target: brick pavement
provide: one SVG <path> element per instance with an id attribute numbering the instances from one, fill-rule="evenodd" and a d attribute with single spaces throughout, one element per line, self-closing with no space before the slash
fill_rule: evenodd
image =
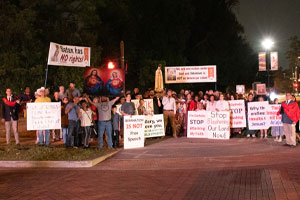
<path id="1" fill-rule="evenodd" d="M 226 199 L 230 200 L 239 199 L 300 199 L 300 177 L 299 173 L 300 165 L 299 153 L 300 147 L 292 148 L 286 147 L 271 140 L 251 139 L 232 139 L 228 141 L 214 140 L 178 138 L 180 139 L 171 139 L 139 149 L 122 151 L 112 158 L 92 168 L 84 169 L 0 169 L 0 199 L 123 199 Z"/>

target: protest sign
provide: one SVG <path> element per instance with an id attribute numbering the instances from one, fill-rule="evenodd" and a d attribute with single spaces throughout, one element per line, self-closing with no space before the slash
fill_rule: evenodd
<path id="1" fill-rule="evenodd" d="M 245 108 L 245 104 L 244 100 L 231 100 L 233 101 L 229 101 L 229 105 L 231 112 L 230 120 L 231 128 L 241 128 L 246 127 L 246 121 Z"/>
<path id="2" fill-rule="evenodd" d="M 245 94 L 245 85 L 236 85 L 236 93 L 239 94 Z"/>
<path id="3" fill-rule="evenodd" d="M 281 105 L 279 104 L 271 104 L 273 105 L 268 105 L 267 110 L 267 112 L 266 113 L 268 118 L 267 118 L 269 122 L 267 123 L 271 126 L 282 126 L 282 120 L 281 122 L 282 117 L 281 115 L 277 115 L 278 111 L 279 112 Z"/>
<path id="4" fill-rule="evenodd" d="M 213 111 L 209 111 L 207 114 L 207 127 L 206 131 L 209 139 L 229 139 L 230 137 L 230 112 L 228 111 L 221 111 L 217 112 Z"/>
<path id="5" fill-rule="evenodd" d="M 266 84 L 256 84 L 256 94 L 259 95 L 266 95 L 267 93 L 266 88 Z"/>
<path id="6" fill-rule="evenodd" d="M 124 116 L 124 149 L 130 149 L 135 148 L 144 147 L 144 136 L 145 116 L 141 115 L 135 115 L 133 116 Z"/>
<path id="7" fill-rule="evenodd" d="M 143 99 L 144 101 L 144 106 L 148 114 L 154 114 L 154 112 L 153 99 Z M 135 106 L 136 112 L 137 115 L 138 113 L 138 108 L 140 104 L 138 99 L 134 99 L 130 101 L 133 102 Z"/>
<path id="8" fill-rule="evenodd" d="M 50 46 L 48 56 L 48 65 L 67 66 L 83 67 L 90 66 L 90 58 L 91 52 L 90 47 L 73 46 L 67 45 L 63 45 L 51 42 L 50 41 Z"/>
<path id="9" fill-rule="evenodd" d="M 262 101 L 264 102 L 248 102 L 248 122 L 249 130 L 255 130 L 268 129 L 270 125 L 269 126 L 269 121 L 266 114 L 268 106 L 269 105 L 267 101 Z"/>
<path id="10" fill-rule="evenodd" d="M 207 111 L 203 110 L 204 111 L 188 111 L 188 115 L 187 132 L 187 138 L 208 138 L 207 133 L 206 135 L 207 117 Z"/>
<path id="11" fill-rule="evenodd" d="M 164 121 L 163 114 L 160 114 L 156 115 L 149 115 L 145 116 L 145 128 L 144 132 L 145 134 L 145 138 L 156 137 L 165 136 L 164 125 Z"/>
<path id="12" fill-rule="evenodd" d="M 46 130 L 57 129 L 61 129 L 61 104 L 60 102 L 56 103 L 52 102 L 54 103 L 27 103 L 27 130 Z"/>
<path id="13" fill-rule="evenodd" d="M 115 69 L 102 68 L 98 67 L 87 67 L 89 68 L 85 68 L 84 79 L 84 92 L 91 95 L 114 96 L 120 96 L 122 92 L 125 81 L 125 71 L 119 68 Z"/>
<path id="14" fill-rule="evenodd" d="M 210 65 L 208 66 L 181 66 L 169 67 L 165 67 L 165 81 L 167 84 L 172 83 L 186 83 L 207 82 L 216 82 L 217 78 L 216 67 L 215 65 Z"/>

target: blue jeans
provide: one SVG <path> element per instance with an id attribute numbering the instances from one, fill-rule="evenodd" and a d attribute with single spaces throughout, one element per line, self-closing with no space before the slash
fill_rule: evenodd
<path id="1" fill-rule="evenodd" d="M 62 128 L 63 135 L 63 139 L 65 145 L 66 144 L 68 131 L 68 128 Z"/>
<path id="2" fill-rule="evenodd" d="M 44 136 L 43 132 L 45 131 L 45 144 L 48 145 L 49 145 L 50 141 L 49 143 L 50 134 L 50 131 L 48 130 L 39 130 L 38 133 L 39 141 L 40 145 L 43 145 L 44 143 Z"/>
<path id="3" fill-rule="evenodd" d="M 67 136 L 66 145 L 67 147 L 71 147 L 72 145 L 72 136 L 74 136 L 74 146 L 80 146 L 79 141 L 79 133 L 80 123 L 79 119 L 78 121 L 73 120 L 69 120 L 69 123 Z"/>
<path id="4" fill-rule="evenodd" d="M 99 121 L 98 124 L 98 143 L 100 148 L 104 147 L 103 146 L 103 136 L 105 129 L 107 134 L 107 139 L 108 147 L 111 148 L 112 146 L 112 126 L 111 121 Z"/>

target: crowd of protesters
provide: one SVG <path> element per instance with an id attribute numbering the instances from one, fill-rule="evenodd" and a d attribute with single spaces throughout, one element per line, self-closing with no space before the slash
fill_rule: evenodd
<path id="1" fill-rule="evenodd" d="M 33 95 L 30 91 L 30 87 L 26 87 L 24 94 L 19 97 L 13 96 L 10 88 L 6 88 L 6 97 L 3 98 L 2 111 L 2 120 L 5 124 L 7 145 L 10 143 L 10 129 L 12 128 L 14 135 L 16 144 L 20 144 L 17 128 L 18 117 L 21 109 L 26 117 L 26 103 L 33 102 L 39 103 L 52 102 L 61 102 L 61 130 L 43 130 L 37 131 L 37 144 L 49 146 L 50 142 L 50 133 L 54 143 L 56 140 L 56 134 L 60 135 L 58 140 L 62 140 L 67 148 L 83 146 L 85 148 L 89 148 L 91 143 L 98 137 L 98 148 L 103 148 L 103 138 L 106 141 L 108 148 L 120 148 L 120 139 L 123 135 L 123 116 L 142 115 L 149 115 L 144 106 L 144 99 L 153 99 L 153 104 L 154 114 L 163 114 L 164 118 L 165 133 L 171 135 L 175 138 L 187 135 L 187 115 L 188 111 L 199 111 L 203 110 L 214 111 L 230 111 L 228 100 L 244 100 L 247 114 L 247 107 L 249 102 L 258 101 L 268 101 L 267 97 L 261 96 L 256 96 L 251 92 L 246 96 L 234 93 L 223 93 L 211 90 L 197 93 L 189 90 L 181 90 L 177 93 L 171 89 L 156 93 L 151 87 L 142 94 L 138 88 L 134 88 L 132 93 L 129 89 L 121 96 L 110 99 L 104 96 L 92 98 L 86 94 L 82 95 L 80 91 L 76 88 L 74 83 L 70 83 L 69 89 L 65 90 L 64 86 L 59 86 L 57 91 L 54 92 L 51 99 L 49 89 L 39 88 Z M 283 126 L 275 127 L 271 127 L 271 134 L 274 138 L 276 142 L 282 142 L 284 134 L 286 138 L 286 145 L 293 147 L 296 146 L 296 136 L 300 142 L 300 137 L 296 132 L 295 127 L 299 133 L 299 125 L 295 126 L 298 118 L 292 113 L 299 109 L 295 96 L 290 93 L 286 93 L 286 101 L 281 104 L 280 114 L 282 115 Z M 260 130 L 260 134 L 253 130 L 249 130 L 248 121 L 245 130 L 247 138 L 260 136 L 262 138 L 268 138 L 268 130 Z M 243 128 L 231 128 L 231 136 L 242 134 Z M 139 99 L 139 106 L 136 111 L 135 105 L 131 101 L 131 99 Z M 278 98 L 269 103 L 279 104 Z M 120 112 L 117 112 L 116 105 L 121 105 Z"/>

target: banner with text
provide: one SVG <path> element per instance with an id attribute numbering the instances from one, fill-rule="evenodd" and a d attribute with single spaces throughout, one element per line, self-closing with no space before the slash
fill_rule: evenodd
<path id="1" fill-rule="evenodd" d="M 229 101 L 230 111 L 231 109 L 231 113 L 230 120 L 231 118 L 230 125 L 231 123 L 231 128 L 241 128 L 246 127 L 246 121 L 245 108 L 245 104 L 244 100 L 231 100 L 233 101 Z"/>
<path id="2" fill-rule="evenodd" d="M 145 134 L 145 138 L 156 137 L 158 137 L 165 136 L 164 125 L 164 121 L 163 114 L 159 114 L 157 115 L 149 115 L 145 116 L 145 128 L 144 132 Z"/>
<path id="3" fill-rule="evenodd" d="M 221 111 L 217 112 L 213 111 L 209 111 L 207 115 L 207 130 L 208 138 L 211 139 L 229 139 L 230 137 L 230 112 L 228 111 Z"/>
<path id="4" fill-rule="evenodd" d="M 90 66 L 91 49 L 88 47 L 74 46 L 57 44 L 57 43 L 50 42 L 50 46 L 48 56 L 48 65 L 67 66 L 83 67 Z"/>
<path id="5" fill-rule="evenodd" d="M 207 82 L 216 82 L 217 80 L 216 66 L 214 65 L 211 65 L 207 66 L 183 66 L 165 67 L 165 81 L 167 84 L 174 83 L 186 83 Z"/>
<path id="6" fill-rule="evenodd" d="M 144 138 L 145 116 L 143 115 L 135 115 L 133 116 L 124 116 L 124 149 L 130 149 L 135 148 L 144 147 Z"/>
<path id="7" fill-rule="evenodd" d="M 27 130 L 46 130 L 57 129 L 61 129 L 61 104 L 60 102 L 56 103 L 52 102 L 54 103 L 27 103 Z"/>
<path id="8" fill-rule="evenodd" d="M 270 125 L 269 126 L 269 121 L 267 115 L 267 110 L 269 105 L 267 101 L 262 101 L 264 102 L 248 102 L 248 122 L 249 130 L 255 130 L 268 129 Z"/>
<path id="9" fill-rule="evenodd" d="M 281 107 L 281 105 L 279 104 L 271 104 L 273 105 L 269 105 L 267 109 L 267 114 L 269 122 L 269 126 L 281 126 L 283 125 L 281 120 L 282 118 L 282 116 L 281 115 L 277 115 L 277 114 L 279 111 Z"/>
<path id="10" fill-rule="evenodd" d="M 154 114 L 154 112 L 153 99 L 143 99 L 144 101 L 144 106 L 148 114 Z M 133 102 L 135 106 L 136 112 L 137 115 L 138 113 L 138 108 L 140 104 L 138 99 L 134 99 L 130 101 Z"/>
<path id="11" fill-rule="evenodd" d="M 187 132 L 187 137 L 190 138 L 208 138 L 207 133 L 206 135 L 207 117 L 207 111 L 203 110 L 204 111 L 188 111 L 188 115 Z"/>

